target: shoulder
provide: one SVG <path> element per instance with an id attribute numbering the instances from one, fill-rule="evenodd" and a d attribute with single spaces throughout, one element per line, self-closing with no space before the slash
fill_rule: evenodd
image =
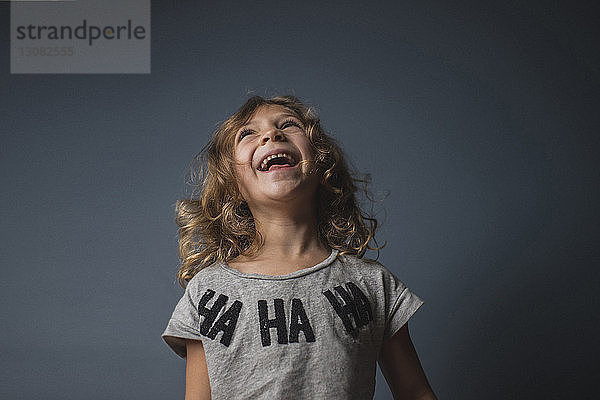
<path id="1" fill-rule="evenodd" d="M 199 270 L 190 280 L 186 286 L 186 290 L 190 290 L 197 289 L 208 284 L 219 282 L 223 280 L 223 271 L 221 267 L 221 263 L 217 261 Z"/>
<path id="2" fill-rule="evenodd" d="M 385 277 L 395 275 L 390 270 L 381 263 L 376 260 L 364 257 L 360 258 L 355 255 L 347 254 L 337 256 L 339 260 L 344 268 L 356 273 L 366 276 L 374 276 Z"/>
<path id="3" fill-rule="evenodd" d="M 342 266 L 345 271 L 358 279 L 368 285 L 376 287 L 386 292 L 395 291 L 402 291 L 406 286 L 403 281 L 398 278 L 394 272 L 393 272 L 380 262 L 367 258 L 360 258 L 354 255 L 342 255 L 338 257 Z"/>

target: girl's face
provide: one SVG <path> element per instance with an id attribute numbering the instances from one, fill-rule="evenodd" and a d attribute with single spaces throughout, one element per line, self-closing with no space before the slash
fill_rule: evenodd
<path id="1" fill-rule="evenodd" d="M 250 207 L 280 201 L 288 202 L 291 206 L 291 200 L 298 199 L 314 203 L 314 199 L 320 180 L 318 174 L 314 169 L 314 153 L 305 131 L 304 125 L 293 113 L 284 107 L 276 105 L 260 106 L 253 117 L 236 133 L 234 154 L 238 186 L 242 195 Z M 309 164 L 299 165 L 300 160 L 312 160 Z"/>

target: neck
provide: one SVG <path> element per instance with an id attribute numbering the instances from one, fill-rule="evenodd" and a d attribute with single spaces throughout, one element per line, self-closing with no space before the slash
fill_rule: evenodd
<path id="1" fill-rule="evenodd" d="M 271 257 L 280 258 L 300 258 L 316 252 L 322 253 L 327 251 L 328 247 L 320 241 L 318 230 L 318 224 L 316 207 L 308 207 L 305 202 L 305 207 L 297 203 L 294 207 L 270 207 L 266 208 L 260 207 L 254 207 L 252 211 L 257 229 L 263 238 L 263 245 L 257 254 L 256 258 Z"/>

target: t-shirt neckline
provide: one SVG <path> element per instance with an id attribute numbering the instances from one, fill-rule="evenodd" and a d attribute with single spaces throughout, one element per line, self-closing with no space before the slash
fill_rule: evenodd
<path id="1" fill-rule="evenodd" d="M 330 255 L 324 260 L 313 266 L 301 269 L 288 274 L 280 275 L 271 275 L 256 273 L 244 273 L 230 266 L 225 262 L 220 263 L 221 268 L 228 272 L 238 276 L 251 279 L 272 280 L 283 280 L 295 278 L 307 275 L 323 268 L 331 264 L 336 258 L 339 252 L 337 249 L 332 249 Z"/>

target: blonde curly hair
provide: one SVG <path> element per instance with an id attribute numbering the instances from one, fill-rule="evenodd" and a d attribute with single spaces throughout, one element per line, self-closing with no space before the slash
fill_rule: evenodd
<path id="1" fill-rule="evenodd" d="M 292 94 L 267 98 L 252 96 L 232 115 L 217 127 L 210 140 L 196 156 L 191 169 L 191 183 L 195 190 L 189 198 L 181 199 L 176 203 L 176 222 L 178 226 L 180 267 L 176 276 L 182 287 L 200 270 L 216 261 L 228 262 L 240 255 L 252 256 L 263 246 L 261 234 L 256 230 L 253 217 L 238 188 L 234 168 L 234 145 L 236 132 L 249 121 L 261 106 L 279 105 L 294 113 L 305 126 L 306 134 L 316 155 L 316 169 L 322 176 L 317 195 L 318 209 L 318 230 L 321 242 L 339 251 L 339 255 L 350 254 L 362 257 L 367 249 L 380 251 L 386 244 L 378 247 L 374 236 L 378 223 L 375 218 L 364 213 L 358 205 L 355 195 L 361 185 L 368 200 L 373 201 L 368 189 L 369 175 L 360 176 L 350 171 L 341 147 L 322 128 L 317 113 Z"/>

